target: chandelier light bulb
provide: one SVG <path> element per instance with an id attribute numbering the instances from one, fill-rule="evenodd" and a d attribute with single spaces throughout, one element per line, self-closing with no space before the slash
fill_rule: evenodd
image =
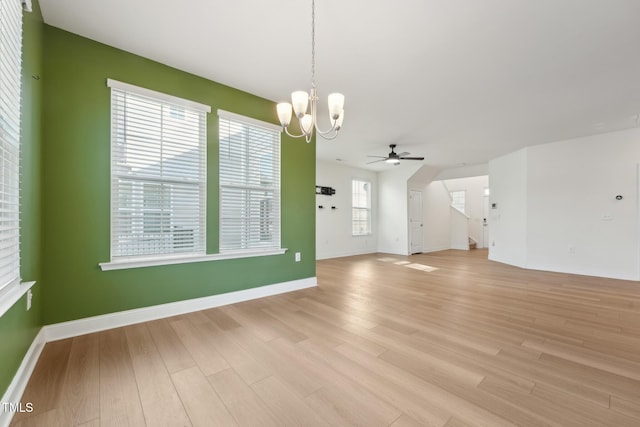
<path id="1" fill-rule="evenodd" d="M 309 94 L 304 91 L 296 91 L 291 94 L 293 109 L 295 114 L 298 119 L 300 119 L 306 114 L 309 98 Z"/>
<path id="2" fill-rule="evenodd" d="M 344 108 L 344 95 L 337 93 L 331 93 L 328 97 L 328 101 L 329 113 L 332 120 L 338 119 Z"/>
<path id="3" fill-rule="evenodd" d="M 311 115 L 309 114 L 305 114 L 300 120 L 300 124 L 303 132 L 306 135 L 308 135 L 312 132 L 314 123 L 313 124 L 313 119 Z"/>
<path id="4" fill-rule="evenodd" d="M 284 102 L 277 104 L 277 112 L 279 120 L 282 126 L 286 127 L 290 125 L 292 114 L 292 104 Z"/>

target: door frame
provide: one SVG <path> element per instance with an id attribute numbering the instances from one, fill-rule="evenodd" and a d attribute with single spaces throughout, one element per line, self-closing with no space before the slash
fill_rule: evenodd
<path id="1" fill-rule="evenodd" d="M 413 189 L 409 189 L 409 197 L 408 220 L 409 226 L 408 251 L 410 255 L 418 253 L 422 253 L 424 249 L 424 231 L 423 222 L 424 218 L 423 203 L 423 194 L 422 190 Z M 413 202 L 413 195 L 417 193 L 420 195 L 419 214 L 419 218 L 420 228 L 419 226 L 420 234 L 419 251 L 414 251 L 412 214 Z"/>

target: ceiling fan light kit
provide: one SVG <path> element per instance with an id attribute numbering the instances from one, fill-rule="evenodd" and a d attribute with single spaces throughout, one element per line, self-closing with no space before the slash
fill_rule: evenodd
<path id="1" fill-rule="evenodd" d="M 339 93 L 331 93 L 328 97 L 329 119 L 330 117 L 331 128 L 325 131 L 320 130 L 317 120 L 317 102 L 319 99 L 315 85 L 315 0 L 312 0 L 312 30 L 311 79 L 311 89 L 309 93 L 302 91 L 294 91 L 291 95 L 291 103 L 285 102 L 277 104 L 277 112 L 280 123 L 287 135 L 296 138 L 300 138 L 304 137 L 307 143 L 310 143 L 314 129 L 317 134 L 326 139 L 334 139 L 337 135 L 342 126 L 344 118 L 344 95 Z M 289 128 L 293 114 L 299 122 L 301 134 L 291 134 Z"/>

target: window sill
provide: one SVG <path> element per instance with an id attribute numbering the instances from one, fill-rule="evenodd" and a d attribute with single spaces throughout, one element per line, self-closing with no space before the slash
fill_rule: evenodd
<path id="1" fill-rule="evenodd" d="M 2 300 L 0 302 L 0 318 L 15 305 L 22 297 L 25 294 L 35 285 L 35 281 L 30 282 L 23 282 L 18 285 L 12 287 L 7 293 L 2 296 Z"/>
<path id="2" fill-rule="evenodd" d="M 258 250 L 232 252 L 216 254 L 196 255 L 157 258 L 145 258 L 125 259 L 103 263 L 99 263 L 101 270 L 105 271 L 136 268 L 155 266 L 180 264 L 211 261 L 235 259 L 264 256 L 281 255 L 288 250 L 285 248 L 274 249 Z"/>

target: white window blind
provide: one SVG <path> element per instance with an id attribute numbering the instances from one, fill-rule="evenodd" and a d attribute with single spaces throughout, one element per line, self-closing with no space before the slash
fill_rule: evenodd
<path id="1" fill-rule="evenodd" d="M 19 178 L 20 134 L 21 80 L 22 18 L 22 4 L 20 0 L 0 0 L 0 297 L 6 293 L 10 287 L 20 282 L 19 230 Z"/>
<path id="2" fill-rule="evenodd" d="M 353 179 L 352 182 L 352 235 L 366 235 L 371 234 L 371 182 Z"/>
<path id="3" fill-rule="evenodd" d="M 111 88 L 111 151 L 112 155 L 111 184 L 111 259 L 121 257 L 152 256 L 204 253 L 206 242 L 206 114 L 211 107 L 108 79 L 108 84 Z"/>
<path id="4" fill-rule="evenodd" d="M 239 250 L 280 247 L 280 141 L 281 131 L 280 127 L 219 110 L 220 206 L 220 253 Z"/>

